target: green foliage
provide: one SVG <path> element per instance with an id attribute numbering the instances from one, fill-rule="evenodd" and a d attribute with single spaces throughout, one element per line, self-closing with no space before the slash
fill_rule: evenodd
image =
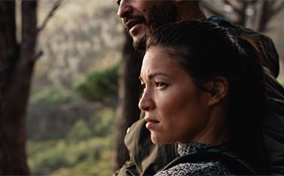
<path id="1" fill-rule="evenodd" d="M 114 110 L 114 106 L 117 100 L 117 72 L 119 64 L 108 70 L 98 71 L 98 75 L 88 78 L 82 88 L 84 93 L 80 97 L 72 90 L 75 82 L 85 77 L 87 71 L 91 70 L 104 68 L 117 62 L 121 57 L 121 50 L 124 41 L 123 28 L 118 18 L 114 18 L 117 6 L 111 0 L 106 1 L 67 1 L 62 4 L 64 8 L 59 9 L 44 30 L 44 35 L 39 36 L 38 44 L 44 53 L 38 63 L 34 73 L 33 88 L 30 99 L 27 118 L 27 139 L 28 160 L 33 175 L 111 175 L 113 146 Z M 52 7 L 54 3 L 53 1 L 40 1 L 39 6 L 39 23 L 41 24 Z M 89 81 L 102 86 L 97 89 L 89 85 Z M 98 94 L 93 97 L 88 95 L 94 92 Z M 104 111 L 105 105 L 101 103 L 107 103 L 108 107 Z M 85 101 L 82 97 L 93 101 Z M 104 81 L 104 77 L 108 77 Z M 111 104 L 112 109 L 109 108 Z"/>
<path id="2" fill-rule="evenodd" d="M 70 130 L 67 135 L 67 139 L 69 140 L 76 141 L 84 140 L 92 137 L 93 136 L 105 137 L 113 133 L 113 128 L 115 124 L 115 114 L 113 109 L 109 108 L 106 108 L 98 112 L 91 118 L 87 121 L 81 119 L 80 118 Z"/>
<path id="3" fill-rule="evenodd" d="M 113 137 L 109 135 L 108 137 L 100 138 L 97 137 L 78 142 L 71 142 L 64 140 L 58 140 L 42 142 L 30 141 L 28 143 L 28 152 L 29 158 L 28 162 L 32 172 L 32 175 L 85 175 L 98 175 L 104 173 L 109 173 L 106 175 L 110 175 L 111 171 L 111 162 L 108 161 L 112 158 L 112 152 L 113 148 L 112 145 Z M 100 168 L 95 167 L 100 165 Z"/>
<path id="4" fill-rule="evenodd" d="M 95 105 L 80 99 L 73 93 L 69 91 L 65 91 L 53 88 L 52 86 L 46 87 L 38 88 L 38 90 L 34 90 L 30 100 L 27 119 L 27 135 L 28 139 L 40 140 L 51 139 L 58 139 L 66 137 L 67 132 L 69 131 L 78 119 L 83 119 L 87 120 L 91 118 L 96 108 L 102 108 Z"/>
<path id="5" fill-rule="evenodd" d="M 29 141 L 28 144 L 28 149 L 29 160 L 28 160 L 30 167 L 34 175 L 43 174 L 41 175 L 47 174 L 63 166 L 68 165 L 68 162 L 65 160 L 63 155 L 62 155 L 65 151 L 64 147 L 60 141 L 57 144 L 56 141 L 48 141 L 42 142 Z"/>
<path id="6" fill-rule="evenodd" d="M 63 3 L 64 8 L 58 11 L 54 17 L 46 27 L 44 34 L 40 36 L 38 43 L 44 53 L 38 63 L 35 71 L 34 78 L 33 91 L 31 95 L 27 120 L 27 140 L 28 159 L 32 175 L 98 175 L 100 176 L 111 175 L 113 152 L 114 109 L 117 101 L 117 80 L 119 63 L 111 68 L 101 71 L 96 71 L 95 76 L 90 76 L 83 81 L 83 86 L 78 89 L 83 93 L 76 93 L 72 90 L 74 83 L 83 78 L 87 71 L 91 70 L 104 68 L 117 62 L 121 57 L 121 48 L 124 42 L 123 27 L 118 19 L 114 18 L 116 6 L 111 0 L 107 1 L 72 1 Z M 39 2 L 39 22 L 42 23 L 54 2 L 44 1 Z M 107 109 L 103 110 L 107 104 Z M 99 85 L 98 87 L 92 83 Z"/>
<path id="7" fill-rule="evenodd" d="M 284 77 L 280 78 L 278 78 L 278 80 L 283 87 L 284 87 Z"/>
<path id="8" fill-rule="evenodd" d="M 68 134 L 67 138 L 74 140 L 85 140 L 91 137 L 92 135 L 92 133 L 89 127 L 85 121 L 81 119 L 77 121 L 73 127 Z"/>
<path id="9" fill-rule="evenodd" d="M 108 135 L 114 133 L 115 120 L 115 113 L 112 109 L 108 108 L 105 109 L 100 112 L 102 113 L 98 113 L 95 117 L 94 115 L 90 122 L 91 128 L 93 130 L 93 134 L 97 135 L 95 136 L 99 136 L 103 137 Z"/>
<path id="10" fill-rule="evenodd" d="M 92 72 L 86 76 L 85 80 L 84 80 L 76 86 L 76 92 L 82 97 L 88 100 L 93 101 L 100 101 L 104 103 L 110 103 L 114 100 L 112 99 L 117 99 L 118 81 L 118 74 L 120 63 L 117 63 L 111 67 L 104 70 L 98 71 L 96 70 Z"/>
<path id="11" fill-rule="evenodd" d="M 59 175 L 63 176 L 76 175 L 83 175 L 102 176 L 110 176 L 112 173 L 112 169 L 111 171 L 112 166 L 112 162 L 110 162 L 113 157 L 113 152 L 110 150 L 106 151 L 104 151 L 102 152 L 102 156 L 99 160 L 89 164 L 83 163 L 76 166 L 72 168 L 63 167 L 53 172 L 52 175 Z"/>
<path id="12" fill-rule="evenodd" d="M 70 129 L 65 139 L 49 140 L 42 140 L 38 141 L 34 140 L 29 140 L 27 145 L 28 161 L 33 175 L 83 175 L 111 175 L 112 162 L 111 161 L 113 153 L 113 144 L 114 136 L 113 129 L 115 122 L 115 114 L 114 109 L 108 108 L 104 108 L 96 113 L 96 114 L 89 119 L 78 119 Z"/>
<path id="13" fill-rule="evenodd" d="M 62 103 L 62 100 L 66 101 L 71 100 L 72 100 L 75 98 L 74 94 L 70 91 L 61 91 L 58 89 L 52 86 L 45 86 L 47 87 L 43 87 L 37 88 L 40 90 L 35 90 L 32 94 L 30 101 L 30 103 L 35 104 L 41 102 L 39 103 L 51 104 L 55 104 L 57 105 Z"/>

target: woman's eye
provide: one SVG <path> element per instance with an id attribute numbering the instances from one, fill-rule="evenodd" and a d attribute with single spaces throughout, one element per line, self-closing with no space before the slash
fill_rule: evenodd
<path id="1" fill-rule="evenodd" d="M 160 82 L 156 82 L 155 84 L 157 88 L 164 88 L 168 85 L 166 83 Z"/>

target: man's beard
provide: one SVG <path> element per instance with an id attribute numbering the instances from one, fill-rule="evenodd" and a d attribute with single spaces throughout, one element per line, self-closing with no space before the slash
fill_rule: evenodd
<path id="1" fill-rule="evenodd" d="M 138 41 L 133 41 L 133 42 L 132 44 L 135 49 L 139 51 L 143 51 L 142 52 L 146 50 L 146 47 L 147 37 L 149 34 L 148 32 L 142 36 Z"/>
<path id="2" fill-rule="evenodd" d="M 146 24 L 148 29 L 147 33 L 145 33 L 143 37 L 136 41 L 133 41 L 133 47 L 137 50 L 141 51 L 145 51 L 146 47 L 147 36 L 151 34 L 155 29 L 165 24 L 176 21 L 177 13 L 177 9 L 175 5 L 170 1 L 162 1 L 161 4 L 152 6 L 148 9 L 144 9 L 147 11 L 148 11 L 149 17 L 149 19 Z"/>

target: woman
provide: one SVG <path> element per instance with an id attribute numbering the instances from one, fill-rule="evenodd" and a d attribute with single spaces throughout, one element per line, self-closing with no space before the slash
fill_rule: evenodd
<path id="1" fill-rule="evenodd" d="M 143 61 L 140 78 L 144 90 L 138 107 L 145 112 L 146 127 L 151 133 L 151 139 L 153 143 L 162 144 L 178 143 L 178 151 L 181 156 L 187 155 L 216 146 L 228 149 L 250 163 L 257 172 L 263 174 L 267 172 L 261 137 L 260 126 L 266 103 L 265 86 L 265 80 L 260 57 L 257 49 L 251 41 L 235 34 L 231 34 L 227 30 L 209 22 L 183 22 L 163 26 L 152 33 L 147 41 L 147 49 Z M 181 163 L 160 171 L 155 175 L 227 175 L 236 174 L 238 170 L 219 160 L 208 159 L 203 161 Z"/>

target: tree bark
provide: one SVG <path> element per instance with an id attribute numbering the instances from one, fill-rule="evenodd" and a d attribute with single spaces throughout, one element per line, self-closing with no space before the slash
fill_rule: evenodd
<path id="1" fill-rule="evenodd" d="M 117 125 L 116 150 L 115 159 L 114 170 L 116 170 L 122 166 L 129 158 L 128 152 L 124 144 L 124 139 L 126 132 L 127 128 L 134 122 L 139 119 L 140 113 L 138 106 L 139 97 L 141 93 L 141 88 L 140 83 L 138 78 L 140 74 L 140 70 L 142 62 L 142 53 L 138 52 L 133 48 L 132 43 L 132 38 L 125 32 L 126 39 L 125 44 L 123 51 L 122 67 L 120 71 L 119 86 L 119 104 L 117 110 Z"/>
<path id="2" fill-rule="evenodd" d="M 35 52 L 37 36 L 38 32 L 37 27 L 37 1 L 22 1 L 21 7 L 22 25 L 21 35 L 22 39 L 19 45 L 16 40 L 15 9 L 15 1 L 1 1 L 0 4 L 1 11 L 0 22 L 2 28 L 0 34 L 1 41 L 0 46 L 1 50 L 0 61 L 1 66 L 0 71 L 1 75 L 0 80 L 0 142 L 0 175 L 28 175 L 30 174 L 27 162 L 27 159 L 25 143 L 26 140 L 25 135 L 25 130 L 26 112 L 35 60 Z"/>
<path id="3" fill-rule="evenodd" d="M 261 4 L 262 5 L 260 18 L 257 29 L 258 32 L 263 32 L 267 31 L 268 25 L 268 24 L 274 16 L 278 14 L 284 7 L 284 2 L 278 2 L 275 0 L 271 0 L 269 1 L 262 1 Z"/>

